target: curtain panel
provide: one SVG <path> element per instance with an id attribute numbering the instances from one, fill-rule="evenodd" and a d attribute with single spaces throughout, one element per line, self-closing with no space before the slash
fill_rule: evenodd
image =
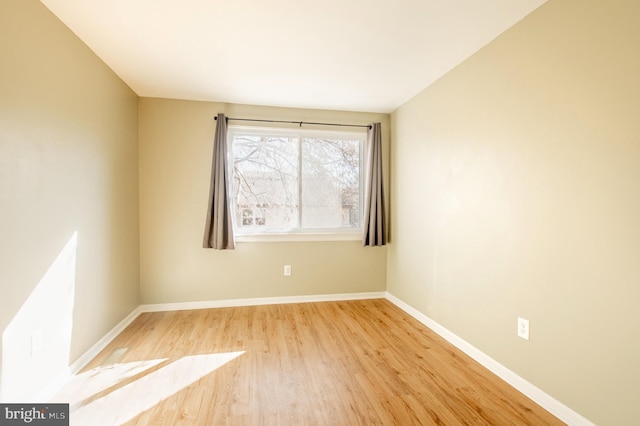
<path id="1" fill-rule="evenodd" d="M 203 243 L 203 248 L 211 248 L 220 250 L 229 249 L 235 249 L 235 243 L 232 220 L 229 189 L 229 174 L 227 152 L 227 119 L 224 114 L 218 114 L 214 141 L 214 145 L 211 174 L 209 199 Z"/>
<path id="2" fill-rule="evenodd" d="M 385 206 L 383 183 L 383 167 L 382 148 L 381 123 L 373 123 L 367 132 L 366 174 L 365 180 L 363 236 L 363 246 L 383 246 L 387 244 L 386 231 Z"/>

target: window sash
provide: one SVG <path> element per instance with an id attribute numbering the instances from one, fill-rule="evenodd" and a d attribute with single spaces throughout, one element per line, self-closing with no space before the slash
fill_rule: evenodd
<path id="1" fill-rule="evenodd" d="M 336 235 L 340 239 L 348 239 L 352 236 L 361 235 L 363 218 L 364 174 L 364 146 L 366 142 L 366 134 L 362 132 L 347 132 L 323 131 L 300 129 L 263 128 L 242 126 L 229 126 L 228 135 L 228 148 L 230 174 L 232 178 L 229 183 L 231 187 L 232 213 L 234 220 L 234 228 L 236 235 L 241 236 L 271 235 L 276 236 L 307 235 L 318 236 L 318 239 L 325 239 L 327 235 Z M 252 137 L 268 137 L 295 140 L 297 144 L 297 216 L 292 226 L 274 227 L 264 226 L 241 226 L 244 219 L 248 223 L 251 216 L 255 222 L 257 216 L 264 215 L 264 212 L 246 212 L 242 211 L 248 206 L 238 206 L 238 194 L 236 193 L 235 150 L 234 139 L 241 136 Z M 358 141 L 358 209 L 357 213 L 358 226 L 315 227 L 303 226 L 305 218 L 305 183 L 303 177 L 304 170 L 303 163 L 304 159 L 303 144 L 308 140 Z M 308 207 L 306 214 L 309 214 Z M 239 218 L 241 223 L 237 223 Z"/>

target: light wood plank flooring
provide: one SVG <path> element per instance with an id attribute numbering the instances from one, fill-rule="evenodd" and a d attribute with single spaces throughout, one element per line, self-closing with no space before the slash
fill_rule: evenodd
<path id="1" fill-rule="evenodd" d="M 274 305 L 180 311 L 142 314 L 76 377 L 55 399 L 72 403 L 71 423 L 82 425 L 371 425 L 561 425 L 558 420 L 385 299 Z"/>

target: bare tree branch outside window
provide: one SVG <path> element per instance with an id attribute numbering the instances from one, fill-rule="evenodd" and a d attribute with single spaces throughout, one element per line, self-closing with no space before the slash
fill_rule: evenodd
<path id="1" fill-rule="evenodd" d="M 231 149 L 233 157 L 233 191 L 235 203 L 236 226 L 241 229 L 259 231 L 283 232 L 299 229 L 359 228 L 361 224 L 361 170 L 360 165 L 365 135 L 334 137 L 304 134 L 290 135 L 283 131 L 283 135 L 236 131 L 232 132 Z"/>

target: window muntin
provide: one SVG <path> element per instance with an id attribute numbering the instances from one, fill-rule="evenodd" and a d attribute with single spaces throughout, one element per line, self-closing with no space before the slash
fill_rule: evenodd
<path id="1" fill-rule="evenodd" d="M 304 129 L 294 131 L 290 130 L 237 127 L 229 127 L 230 165 L 232 180 L 232 206 L 235 232 L 239 235 L 276 234 L 357 233 L 361 232 L 362 210 L 362 162 L 365 133 L 308 131 Z"/>

